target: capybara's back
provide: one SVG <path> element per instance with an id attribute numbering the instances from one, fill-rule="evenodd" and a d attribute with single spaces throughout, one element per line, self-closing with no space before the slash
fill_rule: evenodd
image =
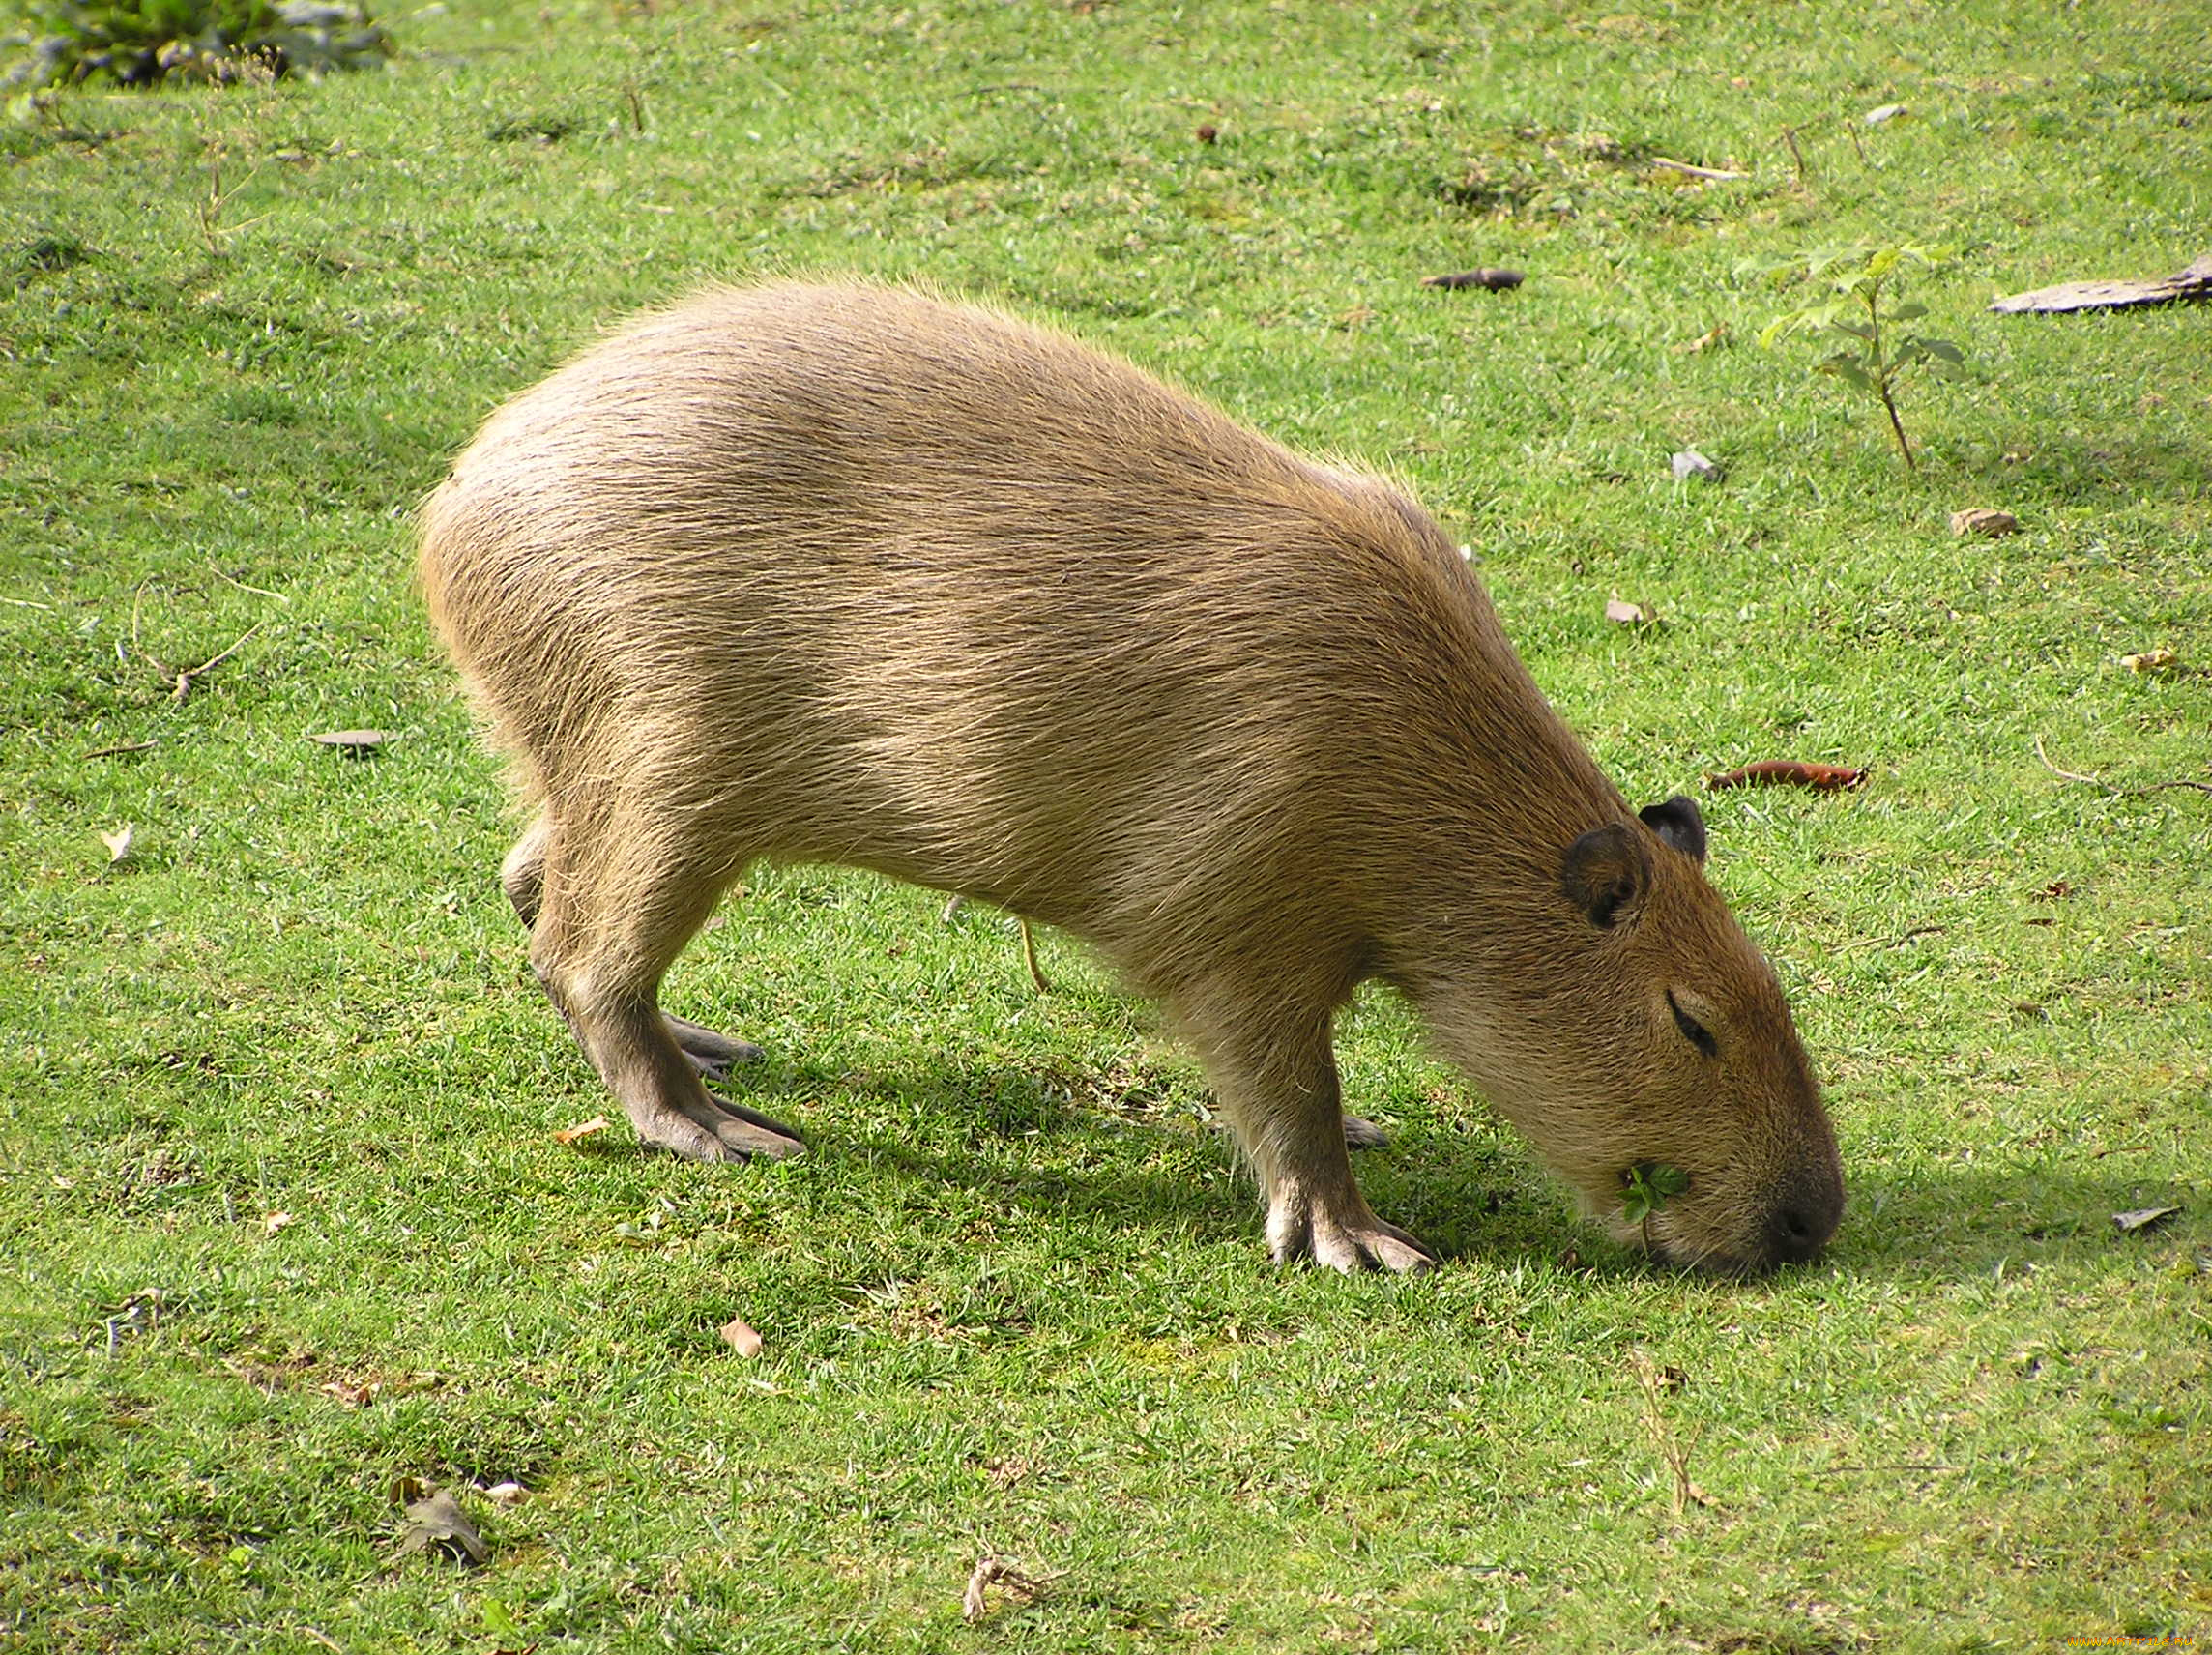
<path id="1" fill-rule="evenodd" d="M 1810 1255 L 1833 1227 L 1842 1193 L 1831 1136 L 1773 978 L 1701 875 L 1703 831 L 1687 800 L 1631 812 L 1538 694 L 1456 550 L 1405 495 L 1380 479 L 1300 458 L 1123 363 L 1022 322 L 893 288 L 786 284 L 716 291 L 635 323 L 496 413 L 425 509 L 422 572 L 438 624 L 539 815 L 506 867 L 540 978 L 647 1141 L 697 1157 L 791 1152 L 794 1133 L 705 1090 L 737 1045 L 656 1011 L 657 981 L 724 888 L 755 857 L 843 862 L 987 900 L 1087 938 L 1192 1038 L 1266 1186 L 1277 1254 L 1413 1266 L 1427 1255 L 1368 1211 L 1350 1176 L 1328 1036 L 1331 1015 L 1368 975 L 1408 991 L 1458 1059 L 1595 1205 L 1638 1164 L 1689 1167 L 1694 1189 L 1650 1227 L 1664 1251 L 1735 1267 Z M 1732 1065 L 1704 1053 L 1727 1022 L 1741 1025 Z"/>

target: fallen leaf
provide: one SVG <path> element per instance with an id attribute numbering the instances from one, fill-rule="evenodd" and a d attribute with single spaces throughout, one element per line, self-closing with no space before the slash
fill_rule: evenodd
<path id="1" fill-rule="evenodd" d="M 1662 1394 L 1674 1394 L 1684 1389 L 1688 1382 L 1688 1376 L 1685 1370 L 1674 1364 L 1662 1365 L 1646 1360 L 1648 1368 L 1648 1382 L 1653 1389 Z"/>
<path id="2" fill-rule="evenodd" d="M 483 1491 L 487 1498 L 499 1505 L 509 1507 L 519 1505 L 531 1497 L 531 1492 L 515 1481 L 508 1480 L 495 1484 Z"/>
<path id="3" fill-rule="evenodd" d="M 166 1297 L 164 1290 L 150 1287 L 136 1291 L 126 1297 L 119 1310 L 117 1320 L 136 1327 L 150 1327 L 160 1322 Z"/>
<path id="4" fill-rule="evenodd" d="M 272 1237 L 297 1222 L 295 1215 L 289 1212 L 279 1211 L 273 1211 L 265 1214 L 263 1221 L 265 1234 Z"/>
<path id="5" fill-rule="evenodd" d="M 1647 604 L 1629 601 L 1615 597 L 1608 601 L 1605 610 L 1605 619 L 1615 624 L 1638 625 L 1654 624 L 1658 618 L 1655 608 Z"/>
<path id="6" fill-rule="evenodd" d="M 113 832 L 102 830 L 98 834 L 108 851 L 110 864 L 120 863 L 128 857 L 131 852 L 134 833 L 134 825 L 127 823 Z"/>
<path id="7" fill-rule="evenodd" d="M 2132 671 L 2141 674 L 2155 674 L 2169 671 L 2179 664 L 2178 653 L 2170 648 L 2162 646 L 2145 652 L 2120 656 L 2120 664 Z"/>
<path id="8" fill-rule="evenodd" d="M 1672 454 L 1671 463 L 1674 477 L 1679 481 L 1693 478 L 1716 481 L 1726 476 L 1723 468 L 1692 448 Z"/>
<path id="9" fill-rule="evenodd" d="M 374 1399 L 381 1387 L 373 1382 L 364 1384 L 344 1380 L 333 1380 L 323 1383 L 318 1389 L 348 1408 L 359 1408 Z"/>
<path id="10" fill-rule="evenodd" d="M 2071 895 L 2074 889 L 2069 881 L 2062 878 L 2052 882 L 2032 894 L 2035 899 L 2049 901 L 2060 900 Z"/>
<path id="11" fill-rule="evenodd" d="M 1878 126 L 1908 114 L 1909 106 L 1903 103 L 1888 103 L 1872 108 L 1862 116 L 1862 123 L 1868 126 Z"/>
<path id="12" fill-rule="evenodd" d="M 354 757 L 363 757 L 393 739 L 390 733 L 376 729 L 349 729 L 310 735 L 307 739 L 324 745 L 337 748 Z"/>
<path id="13" fill-rule="evenodd" d="M 1210 124 L 1203 124 L 1196 129 L 1195 135 L 1199 142 L 1211 145 L 1217 142 L 1219 134 L 1217 128 Z"/>
<path id="14" fill-rule="evenodd" d="M 489 1562 L 489 1552 L 472 1523 L 450 1495 L 442 1491 L 434 1491 L 403 1507 L 406 1523 L 402 1529 L 401 1554 L 410 1554 L 435 1544 L 457 1559 L 480 1565 Z"/>
<path id="15" fill-rule="evenodd" d="M 734 1318 L 718 1330 L 722 1341 L 741 1356 L 749 1359 L 759 1355 L 764 1346 L 763 1337 L 742 1319 Z"/>
<path id="16" fill-rule="evenodd" d="M 1672 348 L 1675 354 L 1697 354 L 1725 345 L 1731 336 L 1725 322 L 1715 324 L 1704 333 L 1692 339 L 1675 344 Z"/>
<path id="17" fill-rule="evenodd" d="M 1464 272 L 1430 276 L 1422 279 L 1420 285 L 1447 290 L 1483 289 L 1494 291 L 1506 291 L 1518 287 L 1526 280 L 1524 273 L 1513 268 L 1484 267 Z"/>
<path id="18" fill-rule="evenodd" d="M 551 1135 L 556 1142 L 565 1145 L 569 1145 L 607 1129 L 611 1123 L 607 1118 L 602 1115 L 571 1126 L 554 1131 Z"/>
<path id="19" fill-rule="evenodd" d="M 2111 1216 L 2115 1227 L 2123 1234 L 2135 1234 L 2154 1228 L 2182 1211 L 2179 1205 L 2167 1205 L 2115 1213 Z"/>
<path id="20" fill-rule="evenodd" d="M 1856 787 L 1868 777 L 1868 769 L 1798 761 L 1760 761 L 1729 771 L 1706 774 L 1703 779 L 1707 788 L 1715 791 L 1749 785 L 1795 785 L 1819 791 L 1837 791 Z"/>
<path id="21" fill-rule="evenodd" d="M 1949 520 L 1952 534 L 1959 537 L 1977 536 L 1985 537 L 1999 537 L 2019 532 L 2019 522 L 2013 513 L 1994 508 L 1965 508 L 1952 513 Z"/>

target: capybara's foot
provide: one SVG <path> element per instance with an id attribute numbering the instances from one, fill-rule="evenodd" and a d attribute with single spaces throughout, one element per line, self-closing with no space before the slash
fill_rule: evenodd
<path id="1" fill-rule="evenodd" d="M 1357 1116 L 1346 1115 L 1344 1118 L 1344 1134 L 1348 1149 L 1367 1149 L 1386 1147 L 1390 1142 L 1389 1133 L 1375 1123 Z"/>
<path id="2" fill-rule="evenodd" d="M 794 1129 L 742 1107 L 710 1097 L 701 1104 L 678 1109 L 657 1109 L 644 1119 L 632 1116 L 641 1143 L 685 1159 L 706 1162 L 787 1158 L 803 1152 L 805 1146 Z"/>
<path id="3" fill-rule="evenodd" d="M 1278 1191 L 1270 1208 L 1267 1229 L 1271 1256 L 1278 1264 L 1309 1260 L 1316 1264 L 1349 1273 L 1380 1268 L 1397 1272 L 1420 1272 L 1436 1266 L 1436 1257 L 1409 1234 L 1373 1216 L 1356 1196 L 1342 1210 L 1332 1211 L 1295 1189 Z"/>
<path id="4" fill-rule="evenodd" d="M 707 1079 L 717 1080 L 725 1078 L 732 1067 L 759 1061 L 764 1056 L 762 1049 L 751 1043 L 734 1038 L 664 1012 L 663 1019 L 671 1035 L 694 1069 Z"/>

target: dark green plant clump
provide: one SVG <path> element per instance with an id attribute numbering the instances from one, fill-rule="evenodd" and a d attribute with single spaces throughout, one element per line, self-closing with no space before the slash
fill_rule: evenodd
<path id="1" fill-rule="evenodd" d="M 275 75 L 376 66 L 393 50 L 389 34 L 352 0 L 16 0 L 8 33 L 0 41 L 10 53 L 6 83 L 36 88 L 104 79 L 127 85 L 152 85 L 177 75 L 224 83 L 255 71 Z"/>

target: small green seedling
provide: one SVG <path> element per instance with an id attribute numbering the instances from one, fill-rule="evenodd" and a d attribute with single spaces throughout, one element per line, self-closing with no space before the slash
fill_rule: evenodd
<path id="1" fill-rule="evenodd" d="M 1627 1221 L 1644 1228 L 1644 1242 L 1648 1251 L 1648 1221 L 1652 1215 L 1662 1209 L 1669 1200 L 1686 1193 L 1690 1184 L 1689 1176 L 1678 1168 L 1665 1163 L 1645 1162 L 1631 1168 L 1623 1175 L 1623 1211 Z"/>
<path id="2" fill-rule="evenodd" d="M 1820 250 L 1777 262 L 1753 262 L 1739 269 L 1754 275 L 1801 270 L 1808 278 L 1828 280 L 1836 297 L 1776 317 L 1759 335 L 1763 348 L 1791 334 L 1835 334 L 1849 341 L 1845 348 L 1814 365 L 1813 371 L 1832 375 L 1878 398 L 1901 454 L 1909 471 L 1918 466 L 1900 417 L 1893 392 L 1898 378 L 1907 367 L 1922 366 L 1940 378 L 1964 377 L 1965 358 L 1962 348 L 1951 341 L 1897 332 L 1899 326 L 1929 314 L 1917 302 L 1893 303 L 1906 266 L 1935 271 L 1949 257 L 1946 249 L 1909 243 L 1877 247 L 1859 246 Z"/>

